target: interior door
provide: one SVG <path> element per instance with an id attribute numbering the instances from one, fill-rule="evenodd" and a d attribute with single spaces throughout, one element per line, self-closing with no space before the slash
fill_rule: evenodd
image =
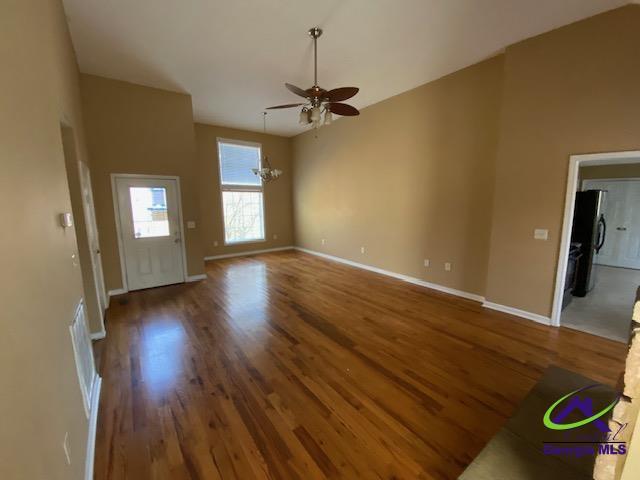
<path id="1" fill-rule="evenodd" d="M 116 177 L 118 211 L 128 289 L 135 290 L 184 282 L 183 253 L 177 181 L 173 179 L 138 177 Z"/>
<path id="2" fill-rule="evenodd" d="M 583 184 L 583 189 L 601 189 L 606 191 L 603 210 L 604 216 L 607 223 L 607 232 L 604 244 L 595 260 L 597 264 L 618 267 L 640 269 L 640 180 L 586 180 Z"/>
<path id="3" fill-rule="evenodd" d="M 98 232 L 96 221 L 90 174 L 89 168 L 84 162 L 79 161 L 79 177 L 88 241 L 91 255 L 92 269 L 98 297 L 98 303 L 101 309 L 103 316 L 108 306 L 108 301 L 104 281 Z"/>

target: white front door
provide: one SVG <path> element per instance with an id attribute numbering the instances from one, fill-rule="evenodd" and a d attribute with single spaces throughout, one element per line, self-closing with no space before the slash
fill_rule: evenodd
<path id="1" fill-rule="evenodd" d="M 176 179 L 124 176 L 119 176 L 115 178 L 116 185 L 119 220 L 127 282 L 129 291 L 184 282 L 185 278 L 184 273 L 182 234 L 177 183 Z"/>
<path id="2" fill-rule="evenodd" d="M 600 189 L 606 191 L 603 206 L 603 212 L 607 227 L 605 242 L 595 260 L 597 264 L 619 267 L 640 269 L 640 180 L 624 180 L 586 180 L 583 184 L 583 190 L 590 189 Z"/>

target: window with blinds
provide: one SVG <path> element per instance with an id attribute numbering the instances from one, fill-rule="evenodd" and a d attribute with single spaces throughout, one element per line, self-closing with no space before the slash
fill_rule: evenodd
<path id="1" fill-rule="evenodd" d="M 262 241 L 265 239 L 264 226 L 264 207 L 262 181 L 260 177 L 254 174 L 252 169 L 261 169 L 261 144 L 222 139 L 218 139 L 218 150 L 225 239 L 225 244 Z"/>

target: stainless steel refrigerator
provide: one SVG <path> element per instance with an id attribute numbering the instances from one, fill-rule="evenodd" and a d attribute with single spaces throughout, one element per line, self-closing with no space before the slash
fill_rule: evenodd
<path id="1" fill-rule="evenodd" d="M 604 197 L 606 192 L 602 190 L 589 190 L 576 193 L 574 218 L 571 241 L 580 245 L 581 256 L 576 269 L 576 277 L 573 296 L 585 297 L 594 287 L 596 283 L 596 275 L 595 260 L 597 254 L 603 246 L 606 239 L 606 221 L 602 212 Z"/>

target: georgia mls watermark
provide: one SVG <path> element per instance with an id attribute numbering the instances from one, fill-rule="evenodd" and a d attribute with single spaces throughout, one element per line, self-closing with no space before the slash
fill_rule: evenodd
<path id="1" fill-rule="evenodd" d="M 626 455 L 627 447 L 626 441 L 622 440 L 622 432 L 626 429 L 627 423 L 616 425 L 616 430 L 612 431 L 602 418 L 614 408 L 620 399 L 619 394 L 615 400 L 598 411 L 594 412 L 593 399 L 586 391 L 599 387 L 599 383 L 572 391 L 565 395 L 552 404 L 546 411 L 543 417 L 543 423 L 546 428 L 555 432 L 563 432 L 559 440 L 547 441 L 543 442 L 543 454 L 548 455 L 581 457 L 589 455 Z M 580 420 L 563 423 L 572 414 L 582 417 Z"/>

